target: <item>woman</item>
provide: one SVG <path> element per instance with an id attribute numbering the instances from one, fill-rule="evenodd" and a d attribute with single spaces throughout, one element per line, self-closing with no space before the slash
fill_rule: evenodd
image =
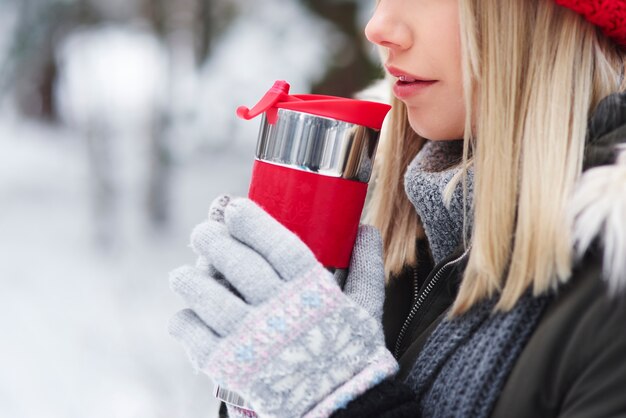
<path id="1" fill-rule="evenodd" d="M 360 228 L 343 294 L 303 244 L 248 199 L 220 198 L 213 204 L 209 221 L 195 228 L 191 244 L 200 257 L 198 266 L 178 269 L 171 276 L 172 286 L 191 307 L 173 317 L 170 330 L 184 345 L 195 367 L 207 373 L 216 383 L 240 393 L 260 416 L 413 417 L 419 416 L 588 417 L 626 415 L 626 332 L 626 152 L 626 100 L 624 74 L 626 42 L 626 0 L 380 0 L 365 33 L 382 50 L 389 75 L 394 79 L 394 106 L 377 162 L 375 186 L 366 217 L 381 232 L 382 240 L 371 226 Z M 383 283 L 387 277 L 385 305 L 382 313 Z M 246 411 L 233 409 L 231 415 L 243 415 Z"/>

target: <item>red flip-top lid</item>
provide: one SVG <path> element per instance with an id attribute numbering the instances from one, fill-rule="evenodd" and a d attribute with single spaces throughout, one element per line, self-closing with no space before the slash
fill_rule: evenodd
<path id="1" fill-rule="evenodd" d="M 268 122 L 272 124 L 276 123 L 278 108 L 302 112 L 364 126 L 374 129 L 380 129 L 384 119 L 391 106 L 382 103 L 322 95 L 289 95 L 290 85 L 285 81 L 275 81 L 273 86 L 252 109 L 242 106 L 237 109 L 237 115 L 241 118 L 249 120 L 265 112 Z"/>

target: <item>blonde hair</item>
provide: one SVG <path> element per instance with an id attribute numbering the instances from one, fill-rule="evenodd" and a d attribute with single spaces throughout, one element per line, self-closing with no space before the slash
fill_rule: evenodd
<path id="1" fill-rule="evenodd" d="M 496 294 L 501 295 L 496 310 L 510 310 L 529 286 L 537 296 L 567 280 L 571 273 L 572 248 L 565 210 L 568 198 L 582 170 L 582 161 L 588 117 L 602 97 L 624 88 L 623 71 L 625 59 L 624 53 L 595 27 L 573 12 L 557 5 L 553 0 L 459 0 L 461 26 L 462 60 L 466 112 L 463 173 L 471 162 L 475 167 L 472 247 L 459 292 L 452 309 L 452 315 L 462 314 L 478 301 Z M 384 242 L 386 271 L 389 276 L 398 274 L 406 264 L 415 265 L 415 240 L 423 235 L 423 229 L 411 204 L 403 193 L 403 175 L 409 163 L 425 142 L 408 128 L 404 105 L 396 100 L 379 152 L 380 160 L 375 168 L 375 184 L 365 218 L 381 230 Z"/>
<path id="2" fill-rule="evenodd" d="M 405 192 L 403 178 L 409 164 L 426 141 L 413 131 L 408 122 L 406 107 L 396 98 L 392 96 L 391 103 L 392 107 L 381 133 L 380 143 L 377 152 L 370 188 L 372 192 L 368 198 L 364 216 L 364 222 L 375 226 L 380 230 L 383 242 L 385 274 L 388 281 L 391 276 L 398 275 L 405 265 L 416 265 L 418 261 L 416 255 L 416 240 L 425 237 L 425 232 L 416 212 Z"/>

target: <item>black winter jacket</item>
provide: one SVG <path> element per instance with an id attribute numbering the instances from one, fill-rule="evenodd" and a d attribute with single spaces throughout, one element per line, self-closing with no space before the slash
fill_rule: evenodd
<path id="1" fill-rule="evenodd" d="M 492 417 L 626 417 L 626 266 L 626 178 L 626 94 L 613 94 L 600 104 L 589 125 L 583 177 L 594 176 L 593 187 L 622 191 L 601 199 L 588 209 L 603 217 L 602 230 L 586 230 L 596 236 L 595 242 L 574 267 L 572 276 L 550 303 L 514 366 L 492 411 Z M 430 334 L 442 319 L 454 299 L 467 257 L 455 254 L 433 268 L 432 262 L 425 261 L 416 269 L 408 268 L 387 287 L 383 322 L 387 346 L 399 361 L 400 371 L 394 380 L 388 380 L 371 389 L 334 414 L 334 418 L 353 417 L 419 417 L 419 401 L 403 382 Z M 427 243 L 419 242 L 418 248 L 420 260 L 428 260 Z M 605 249 L 603 243 L 611 239 L 614 247 Z M 594 228 L 579 222 L 575 228 Z M 585 193 L 580 187 L 576 193 Z"/>

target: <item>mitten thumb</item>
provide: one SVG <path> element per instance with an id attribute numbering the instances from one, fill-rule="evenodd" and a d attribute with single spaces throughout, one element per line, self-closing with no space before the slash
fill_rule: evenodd
<path id="1" fill-rule="evenodd" d="M 368 312 L 380 323 L 382 322 L 383 305 L 385 296 L 384 279 L 383 248 L 381 235 L 375 227 L 368 225 L 361 225 L 359 228 L 351 259 L 349 271 L 344 287 L 344 293 Z"/>

